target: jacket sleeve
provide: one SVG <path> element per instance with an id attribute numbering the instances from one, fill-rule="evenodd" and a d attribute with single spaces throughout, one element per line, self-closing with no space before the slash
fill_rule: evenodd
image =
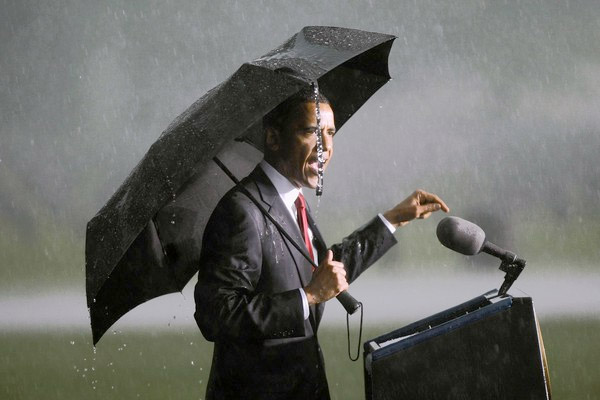
<path id="1" fill-rule="evenodd" d="M 347 272 L 347 279 L 349 283 L 353 282 L 358 276 L 374 263 L 397 242 L 394 236 L 379 217 L 375 217 L 366 224 L 342 240 L 342 242 L 331 247 L 335 260 L 340 261 L 344 264 Z"/>
<path id="2" fill-rule="evenodd" d="M 305 336 L 302 299 L 298 289 L 290 290 L 279 293 L 268 293 L 264 291 L 256 291 L 263 265 L 263 250 L 262 241 L 265 236 L 265 222 L 259 210 L 243 195 L 238 192 L 223 199 L 212 214 L 204 233 L 197 285 L 195 289 L 196 310 L 194 315 L 200 329 L 207 340 L 213 341 L 218 338 L 247 339 L 272 339 Z"/>

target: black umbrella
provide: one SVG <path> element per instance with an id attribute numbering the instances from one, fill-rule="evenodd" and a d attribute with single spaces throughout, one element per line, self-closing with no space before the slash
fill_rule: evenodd
<path id="1" fill-rule="evenodd" d="M 164 294 L 181 291 L 197 270 L 203 229 L 212 210 L 221 196 L 232 185 L 223 185 L 222 173 L 210 160 L 217 155 L 238 172 L 250 170 L 261 156 L 262 144 L 262 117 L 290 96 L 316 82 L 320 91 L 329 98 L 335 109 L 337 130 L 389 79 L 388 56 L 395 36 L 334 27 L 305 27 L 281 46 L 254 61 L 244 64 L 228 79 L 208 92 L 171 123 L 108 202 L 87 225 L 86 246 L 86 290 L 94 343 L 123 315 L 141 303 Z M 235 143 L 233 139 L 249 143 L 254 147 Z"/>

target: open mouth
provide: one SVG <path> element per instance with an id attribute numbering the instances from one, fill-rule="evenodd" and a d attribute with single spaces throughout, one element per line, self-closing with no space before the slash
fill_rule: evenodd
<path id="1" fill-rule="evenodd" d="M 317 173 L 318 175 L 318 159 L 316 158 L 310 158 L 307 164 L 309 168 L 310 171 L 316 175 Z M 325 161 L 324 159 L 324 165 L 325 163 L 326 159 Z"/>

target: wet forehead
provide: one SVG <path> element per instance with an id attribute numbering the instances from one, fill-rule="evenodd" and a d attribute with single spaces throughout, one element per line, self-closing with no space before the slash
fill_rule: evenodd
<path id="1" fill-rule="evenodd" d="M 289 120 L 292 128 L 310 127 L 311 126 L 316 127 L 317 122 L 316 113 L 316 104 L 313 102 L 306 102 L 298 105 L 295 109 Z M 329 129 L 335 129 L 333 112 L 330 105 L 322 102 L 319 106 L 321 123 L 321 127 Z"/>

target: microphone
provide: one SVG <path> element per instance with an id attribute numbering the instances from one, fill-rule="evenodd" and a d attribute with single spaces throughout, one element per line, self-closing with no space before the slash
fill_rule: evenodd
<path id="1" fill-rule="evenodd" d="M 475 255 L 484 252 L 494 256 L 506 262 L 513 263 L 520 259 L 513 253 L 503 249 L 486 239 L 485 232 L 478 225 L 458 217 L 450 216 L 441 220 L 437 227 L 436 234 L 440 242 L 446 247 L 465 255 Z"/>
<path id="2" fill-rule="evenodd" d="M 465 255 L 474 255 L 484 252 L 503 260 L 500 269 L 506 273 L 505 280 L 499 291 L 499 295 L 504 295 L 508 289 L 516 279 L 524 268 L 526 261 L 520 258 L 515 254 L 502 248 L 487 240 L 485 233 L 480 227 L 473 223 L 458 217 L 450 216 L 452 217 L 446 217 L 439 222 L 436 230 L 436 234 L 439 240 L 445 247 Z"/>

